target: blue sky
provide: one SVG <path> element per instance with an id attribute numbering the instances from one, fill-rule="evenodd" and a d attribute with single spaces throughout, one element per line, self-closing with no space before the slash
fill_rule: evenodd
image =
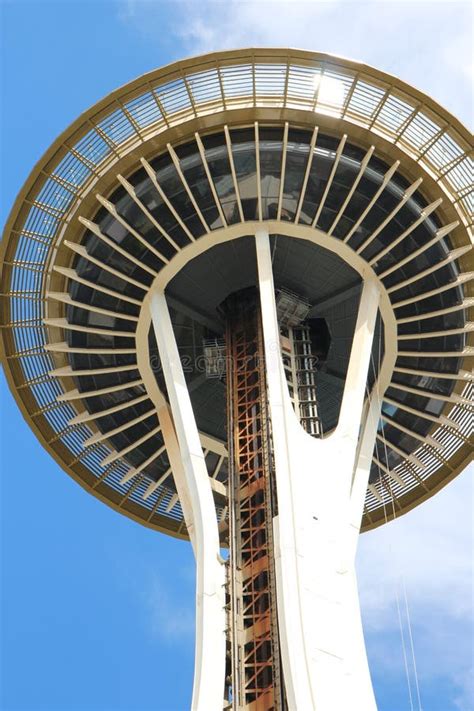
<path id="1" fill-rule="evenodd" d="M 2 643 L 0 709 L 4 711 L 172 711 L 188 708 L 192 683 L 193 651 L 193 560 L 190 546 L 147 530 L 108 509 L 68 478 L 42 449 L 20 415 L 2 379 L 1 503 L 2 507 Z M 118 86 L 155 67 L 187 55 L 220 48 L 254 45 L 287 45 L 332 52 L 379 66 L 431 94 L 466 123 L 472 123 L 472 68 L 469 64 L 472 44 L 472 12 L 468 3 L 244 2 L 111 2 L 2 2 L 1 10 L 2 136 L 1 212 L 3 224 L 16 194 L 34 164 L 58 134 L 85 109 Z M 436 497 L 401 520 L 361 537 L 358 561 L 361 598 L 369 654 L 380 711 L 402 711 L 410 708 L 397 613 L 397 595 L 407 636 L 403 584 L 407 589 L 423 711 L 472 711 L 472 611 L 473 496 L 472 471 L 463 474 Z M 419 707 L 411 673 L 413 708 Z"/>

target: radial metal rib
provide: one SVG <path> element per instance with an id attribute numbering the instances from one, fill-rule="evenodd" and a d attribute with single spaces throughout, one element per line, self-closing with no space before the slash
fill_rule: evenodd
<path id="1" fill-rule="evenodd" d="M 448 255 L 445 259 L 438 262 L 432 266 L 421 272 L 419 272 L 413 276 L 398 283 L 387 289 L 387 293 L 390 294 L 413 283 L 446 266 L 457 259 L 461 257 L 468 252 L 472 251 L 472 245 L 466 245 L 464 246 L 450 251 Z M 402 305 L 401 301 L 398 305 Z M 415 299 L 419 298 L 417 295 Z"/>
<path id="2" fill-rule="evenodd" d="M 429 216 L 442 202 L 442 198 L 440 198 L 422 210 L 420 217 L 416 220 L 398 237 L 390 241 L 390 244 L 375 255 L 368 263 L 372 266 L 383 257 L 390 252 L 416 229 L 420 225 L 426 220 Z"/>
<path id="3" fill-rule="evenodd" d="M 260 162 L 259 130 L 259 125 L 257 121 L 254 124 L 255 158 L 256 162 L 256 172 L 257 194 L 257 200 L 258 220 L 260 221 L 263 219 L 262 202 L 261 179 Z"/>
<path id="4" fill-rule="evenodd" d="M 138 306 L 141 306 L 141 301 L 128 296 L 122 293 L 107 288 L 103 286 L 80 277 L 74 269 L 67 268 L 54 265 L 53 270 L 61 274 L 71 280 L 95 290 L 106 294 L 118 299 L 120 299 Z"/>
<path id="5" fill-rule="evenodd" d="M 302 186 L 299 199 L 294 221 L 298 224 L 299 220 L 301 211 L 303 205 L 307 187 L 307 185 L 313 161 L 314 154 L 318 133 L 318 126 L 315 126 L 310 143 L 307 163 Z"/>
<path id="6" fill-rule="evenodd" d="M 85 399 L 133 388 L 134 387 L 142 386 L 144 382 L 140 379 L 116 385 L 84 392 L 77 389 L 72 390 L 58 395 L 55 399 L 59 402 L 68 402 L 72 400 Z"/>
<path id="7" fill-rule="evenodd" d="M 135 286 L 145 292 L 149 289 L 142 283 L 130 277 L 126 274 L 111 267 L 100 260 L 95 258 L 89 254 L 84 246 L 69 242 L 67 239 L 63 242 L 70 250 L 92 263 L 122 280 L 127 282 Z"/>
<path id="8" fill-rule="evenodd" d="M 312 222 L 312 227 L 316 226 L 326 201 L 328 195 L 336 172 L 338 167 L 347 138 L 347 134 L 343 134 L 338 146 L 335 156 L 333 165 L 323 194 L 319 205 L 314 218 Z"/>
<path id="9" fill-rule="evenodd" d="M 373 145 L 370 147 L 361 163 L 359 171 L 353 183 L 351 188 L 333 222 L 328 232 L 329 237 L 332 234 L 344 213 L 358 185 L 364 174 L 371 157 L 375 149 Z"/>
<path id="10" fill-rule="evenodd" d="M 436 399 L 455 404 L 464 405 L 470 404 L 469 400 L 455 393 L 448 395 L 427 390 L 415 388 L 404 384 L 401 384 L 392 380 L 390 384 L 390 388 L 398 389 L 408 393 L 417 395 L 431 399 Z"/>
<path id="11" fill-rule="evenodd" d="M 144 394 L 121 403 L 112 407 L 102 410 L 90 413 L 89 411 L 84 411 L 71 419 L 70 419 L 68 424 L 71 426 L 76 425 L 83 424 L 92 420 L 98 419 L 102 417 L 107 416 L 128 408 L 133 407 L 149 398 L 148 394 Z"/>
<path id="12" fill-rule="evenodd" d="M 356 252 L 359 254 L 365 250 L 380 233 L 391 221 L 407 202 L 411 196 L 418 188 L 421 184 L 423 179 L 419 178 L 405 191 L 402 198 L 393 209 L 374 231 L 370 234 L 364 242 L 357 248 Z M 390 250 L 396 244 L 392 243 L 389 248 Z"/>
<path id="13" fill-rule="evenodd" d="M 417 249 L 412 252 L 403 259 L 393 265 L 380 274 L 378 274 L 379 279 L 384 279 L 392 273 L 411 261 L 430 248 L 442 239 L 460 224 L 458 220 L 436 231 L 436 236 Z"/>
<path id="14" fill-rule="evenodd" d="M 465 298 L 462 302 L 443 309 L 418 314 L 408 317 L 397 319 L 397 323 L 401 324 L 413 322 L 417 322 L 455 312 L 461 310 L 465 310 L 473 306 L 474 306 L 474 296 L 469 298 Z"/>
<path id="15" fill-rule="evenodd" d="M 431 371 L 427 370 L 419 370 L 411 368 L 401 367 L 395 367 L 393 372 L 398 372 L 406 374 L 438 379 L 438 378 L 445 379 L 450 379 L 471 381 L 474 380 L 474 373 L 465 370 L 461 370 L 455 373 Z"/>
<path id="16" fill-rule="evenodd" d="M 358 219 L 354 224 L 343 240 L 345 243 L 349 241 L 352 236 L 356 231 L 367 215 L 377 202 L 379 197 L 400 165 L 400 161 L 397 160 L 385 174 L 381 184 L 367 206 Z"/>
<path id="17" fill-rule="evenodd" d="M 207 161 L 205 153 L 205 149 L 200 136 L 198 132 L 196 132 L 195 137 L 201 159 L 215 203 L 224 227 L 227 226 L 227 222 L 216 189 Z"/>
<path id="18" fill-rule="evenodd" d="M 132 443 L 122 450 L 113 452 L 108 455 L 102 460 L 101 465 L 104 466 L 110 464 L 118 459 L 123 457 L 127 454 L 133 450 L 137 448 L 146 441 L 159 433 L 161 429 L 159 425 L 150 431 L 146 432 L 143 436 L 138 439 L 133 441 Z M 161 451 L 165 451 L 165 446 L 163 446 Z"/>
<path id="19" fill-rule="evenodd" d="M 387 415 L 382 412 L 381 417 L 382 420 L 400 431 L 416 439 L 422 443 L 429 442 L 435 449 L 443 449 L 443 445 L 436 440 L 429 436 L 422 435 L 410 428 L 406 427 L 397 421 L 391 418 Z"/>
<path id="20" fill-rule="evenodd" d="M 105 374 L 120 372 L 124 372 L 134 370 L 138 370 L 138 364 L 132 364 L 130 365 L 122 365 L 103 368 L 81 369 L 74 369 L 69 365 L 49 371 L 49 376 L 60 377 L 73 377 L 85 375 L 86 376 L 98 376 Z"/>
<path id="21" fill-rule="evenodd" d="M 426 466 L 417 456 L 412 453 L 408 453 L 403 450 L 389 440 L 385 436 L 381 436 L 378 432 L 376 436 L 378 441 L 382 443 L 384 447 L 390 449 L 396 453 L 404 460 L 410 461 L 418 467 L 422 469 L 426 469 Z"/>
<path id="22" fill-rule="evenodd" d="M 115 428 L 104 433 L 100 432 L 93 435 L 88 439 L 83 442 L 84 446 L 89 446 L 98 443 L 115 435 L 147 419 L 156 414 L 156 409 L 152 406 L 151 408 L 137 417 Z"/>
<path id="23" fill-rule="evenodd" d="M 284 191 L 285 176 L 288 138 L 289 126 L 288 122 L 285 122 L 284 127 L 283 139 L 282 146 L 282 157 L 280 175 L 280 181 L 278 202 L 277 213 L 277 220 L 281 219 L 282 206 Z"/>
<path id="24" fill-rule="evenodd" d="M 167 148 L 177 173 L 188 196 L 203 226 L 206 233 L 210 232 L 209 226 L 202 213 L 191 189 L 190 188 L 182 170 L 178 156 L 169 142 Z"/>
<path id="25" fill-rule="evenodd" d="M 394 309 L 397 309 L 408 304 L 416 303 L 432 296 L 434 296 L 454 288 L 458 288 L 464 284 L 470 282 L 474 277 L 474 272 L 468 272 L 458 275 L 456 279 L 449 283 L 426 292 L 419 293 L 414 296 L 397 302 L 393 304 Z M 417 279 L 419 279 L 421 275 L 417 275 Z M 441 265 L 445 267 L 445 262 Z M 394 288 L 398 289 L 399 285 Z"/>
<path id="26" fill-rule="evenodd" d="M 146 264 L 144 261 L 138 259 L 129 252 L 116 243 L 116 242 L 105 235 L 97 224 L 81 216 L 80 215 L 79 221 L 90 231 L 108 246 L 112 249 L 137 266 L 147 272 L 153 277 L 156 277 L 157 272 Z"/>
<path id="27" fill-rule="evenodd" d="M 140 160 L 148 175 L 151 181 L 161 198 L 168 208 L 177 222 L 191 241 L 195 241 L 195 238 L 178 213 L 164 192 L 157 179 L 155 172 L 152 167 L 143 156 Z"/>
<path id="28" fill-rule="evenodd" d="M 229 130 L 227 125 L 224 125 L 224 131 L 226 143 L 227 152 L 234 188 L 241 223 L 244 222 L 244 217 L 243 210 L 241 202 L 240 192 L 234 164 L 231 139 Z"/>
<path id="29" fill-rule="evenodd" d="M 47 298 L 94 313 L 101 314 L 116 319 L 120 319 L 138 322 L 138 317 L 132 315 L 126 314 L 121 311 L 113 311 L 106 309 L 87 303 L 77 301 L 72 299 L 68 293 L 58 292 L 50 292 L 47 293 Z"/>
<path id="30" fill-rule="evenodd" d="M 168 477 L 172 472 L 171 467 L 169 467 L 160 478 L 156 481 L 151 481 L 144 493 L 142 498 L 145 500 L 149 498 L 153 493 L 157 489 L 165 482 Z M 147 460 L 147 465 L 156 458 L 157 454 L 154 455 Z"/>
<path id="31" fill-rule="evenodd" d="M 113 337 L 135 338 L 135 331 L 120 331 L 113 328 L 102 328 L 83 326 L 68 322 L 68 320 L 64 318 L 44 318 L 44 324 L 48 326 L 70 331 L 83 332 L 95 335 L 103 335 Z"/>
<path id="32" fill-rule="evenodd" d="M 119 214 L 114 204 L 107 200 L 99 194 L 96 194 L 96 198 L 101 205 L 141 244 L 165 264 L 170 261 L 156 248 L 152 245 Z M 124 177 L 118 174 L 117 179 L 129 194 L 131 198 L 148 220 L 169 243 L 178 251 L 179 247 L 172 239 L 138 197 L 134 188 Z"/>
<path id="33" fill-rule="evenodd" d="M 131 354 L 136 355 L 136 348 L 112 348 L 114 347 L 95 348 L 74 346 L 70 346 L 67 342 L 50 343 L 44 344 L 43 348 L 47 351 L 61 353 L 78 353 L 88 355 L 94 355 L 98 354 L 107 355 L 124 355 Z"/>
<path id="34" fill-rule="evenodd" d="M 421 333 L 407 334 L 398 335 L 398 340 L 414 340 L 438 337 L 443 337 L 451 335 L 457 335 L 466 333 L 474 330 L 474 322 L 468 322 L 462 327 L 455 328 L 442 331 L 426 331 Z M 422 350 L 419 355 L 422 357 Z"/>

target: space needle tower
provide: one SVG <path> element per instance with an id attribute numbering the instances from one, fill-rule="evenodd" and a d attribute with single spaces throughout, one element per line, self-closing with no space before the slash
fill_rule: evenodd
<path id="1" fill-rule="evenodd" d="M 50 147 L 22 188 L 6 225 L 2 250 L 1 344 L 3 365 L 18 406 L 43 446 L 82 487 L 119 512 L 150 528 L 190 541 L 196 558 L 196 645 L 192 708 L 199 711 L 336 711 L 376 709 L 362 631 L 354 563 L 359 534 L 404 514 L 440 490 L 471 461 L 473 329 L 472 137 L 462 124 L 426 95 L 372 67 L 325 54 L 289 49 L 248 49 L 210 54 L 178 62 L 147 74 L 117 90 L 80 116 Z"/>

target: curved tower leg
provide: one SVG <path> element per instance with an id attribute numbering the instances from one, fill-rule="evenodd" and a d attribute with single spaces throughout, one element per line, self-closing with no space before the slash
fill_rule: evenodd
<path id="1" fill-rule="evenodd" d="M 282 661 L 288 705 L 291 710 L 337 711 L 354 708 L 370 711 L 376 708 L 365 651 L 354 570 L 355 545 L 362 515 L 365 491 L 368 481 L 369 465 L 381 403 L 372 404 L 361 429 L 366 384 L 379 301 L 379 293 L 375 282 L 366 281 L 363 287 L 338 426 L 327 439 L 315 439 L 304 431 L 292 408 L 282 364 L 268 232 L 261 230 L 256 233 L 256 243 L 270 414 L 272 426 L 278 508 L 278 516 L 274 519 L 277 601 Z"/>
<path id="2" fill-rule="evenodd" d="M 225 567 L 221 560 L 218 529 L 214 503 L 207 470 L 189 395 L 187 388 L 164 292 L 155 292 L 151 299 L 151 315 L 170 403 L 184 474 L 194 527 L 193 534 L 197 573 L 196 586 L 196 633 L 195 666 L 192 706 L 193 711 L 220 711 L 223 705 L 225 666 Z"/>

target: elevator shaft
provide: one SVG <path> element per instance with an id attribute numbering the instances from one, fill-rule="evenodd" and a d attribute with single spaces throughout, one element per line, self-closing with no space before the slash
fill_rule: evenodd
<path id="1" fill-rule="evenodd" d="M 282 709 L 282 686 L 277 623 L 272 522 L 276 507 L 270 434 L 261 317 L 257 290 L 251 289 L 229 297 L 225 303 L 227 367 L 227 413 L 229 462 L 230 555 L 229 559 L 230 643 L 232 690 L 232 707 L 237 710 L 265 711 Z"/>

